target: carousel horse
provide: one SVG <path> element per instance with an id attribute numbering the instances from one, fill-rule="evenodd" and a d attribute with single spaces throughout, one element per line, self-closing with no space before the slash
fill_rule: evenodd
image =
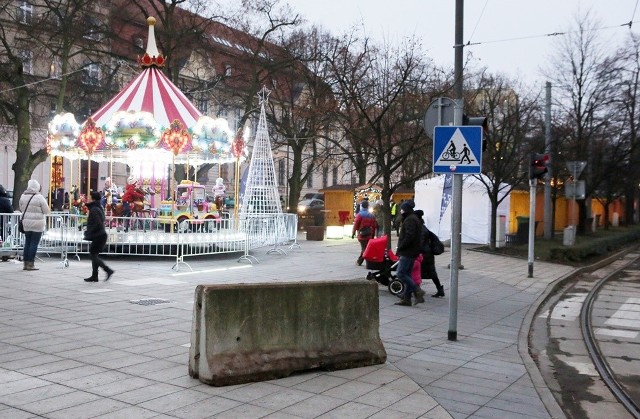
<path id="1" fill-rule="evenodd" d="M 224 196 L 217 196 L 214 198 L 214 202 L 218 211 L 223 211 L 224 207 Z"/>
<path id="2" fill-rule="evenodd" d="M 150 203 L 145 200 L 146 201 L 135 201 L 129 204 L 129 209 L 130 213 L 129 217 L 139 219 L 146 219 L 151 218 L 151 211 L 144 207 Z M 127 211 L 124 203 L 120 200 L 120 202 L 109 204 L 108 209 L 114 217 L 127 217 Z M 138 187 L 134 189 L 140 194 L 145 195 L 155 195 L 155 191 L 145 188 Z M 128 230 L 128 219 L 125 222 L 125 230 Z M 136 225 L 135 220 L 133 225 Z"/>

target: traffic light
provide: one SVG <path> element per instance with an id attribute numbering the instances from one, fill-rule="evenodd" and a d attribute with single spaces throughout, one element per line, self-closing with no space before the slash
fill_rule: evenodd
<path id="1" fill-rule="evenodd" d="M 481 126 L 483 130 L 483 134 L 482 151 L 485 152 L 487 148 L 487 144 L 488 124 L 488 120 L 486 117 L 476 116 L 471 117 L 463 114 L 463 125 L 468 126 Z"/>
<path id="2" fill-rule="evenodd" d="M 541 179 L 548 171 L 547 166 L 549 162 L 549 156 L 546 154 L 541 154 L 533 152 L 531 154 L 529 172 L 529 179 Z"/>

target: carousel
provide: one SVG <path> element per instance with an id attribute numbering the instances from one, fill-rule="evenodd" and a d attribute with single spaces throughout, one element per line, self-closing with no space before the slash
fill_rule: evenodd
<path id="1" fill-rule="evenodd" d="M 237 218 L 237 205 L 233 215 L 225 212 L 222 200 L 214 201 L 196 179 L 187 179 L 176 185 L 175 178 L 176 164 L 197 168 L 204 164 L 216 164 L 235 163 L 238 174 L 240 163 L 245 159 L 245 146 L 248 135 L 248 129 L 238 136 L 234 133 L 225 119 L 203 116 L 190 101 L 161 71 L 166 59 L 157 49 L 154 32 L 155 18 L 148 17 L 149 34 L 146 52 L 138 61 L 143 71 L 113 98 L 80 125 L 71 113 L 58 114 L 50 123 L 46 146 L 49 154 L 69 160 L 71 169 L 78 161 L 78 178 L 80 174 L 80 160 L 88 160 L 87 178 L 91 177 L 91 161 L 108 164 L 108 177 L 102 192 L 109 235 L 110 252 L 126 254 L 136 253 L 157 254 L 157 247 L 176 243 L 175 232 L 211 233 L 226 230 L 225 241 L 234 241 L 228 230 L 234 230 L 233 220 Z M 90 180 L 86 182 L 86 190 L 75 189 L 71 173 L 68 188 L 71 192 L 69 214 L 60 216 L 49 231 L 50 235 L 59 234 L 58 238 L 65 246 L 82 243 L 82 227 L 85 197 L 90 191 Z M 118 191 L 111 183 L 114 162 L 126 164 L 130 173 L 124 194 L 118 196 Z M 131 246 L 142 245 L 143 251 L 131 251 Z M 238 176 L 236 176 L 235 192 L 238 197 Z"/>

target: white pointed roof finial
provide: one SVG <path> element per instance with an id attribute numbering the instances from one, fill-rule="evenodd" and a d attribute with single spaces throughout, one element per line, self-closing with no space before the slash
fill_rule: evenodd
<path id="1" fill-rule="evenodd" d="M 155 18 L 151 16 L 147 18 L 148 30 L 148 38 L 146 52 L 149 56 L 154 57 L 158 56 L 159 52 L 157 48 L 155 37 L 154 26 L 156 22 Z"/>

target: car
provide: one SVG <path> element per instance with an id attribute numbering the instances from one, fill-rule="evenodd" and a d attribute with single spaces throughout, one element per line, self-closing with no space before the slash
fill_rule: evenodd
<path id="1" fill-rule="evenodd" d="M 297 208 L 298 214 L 302 215 L 306 215 L 306 214 L 318 212 L 324 209 L 324 201 L 320 199 L 315 198 L 313 199 L 306 199 L 299 202 Z"/>
<path id="2" fill-rule="evenodd" d="M 303 200 L 307 200 L 318 199 L 324 201 L 324 194 L 322 193 L 306 193 L 303 197 L 301 201 Z"/>

